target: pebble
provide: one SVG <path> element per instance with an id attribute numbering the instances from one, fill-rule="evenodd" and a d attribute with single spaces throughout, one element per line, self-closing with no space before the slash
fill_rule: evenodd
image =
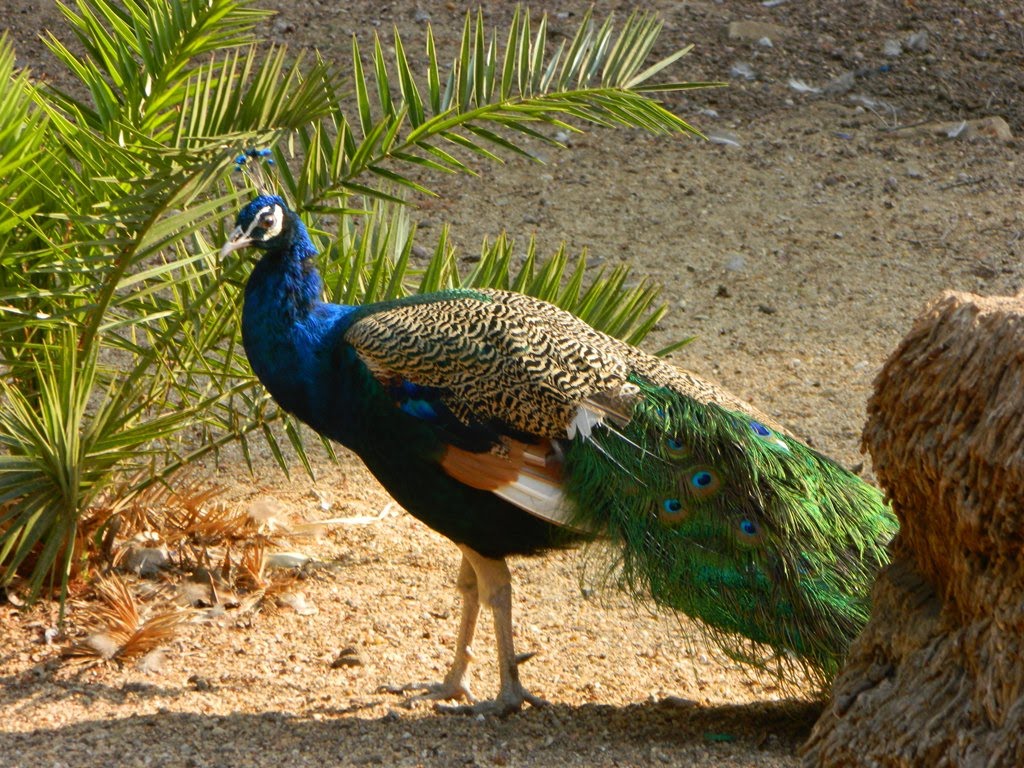
<path id="1" fill-rule="evenodd" d="M 905 44 L 907 49 L 920 52 L 928 50 L 929 44 L 929 35 L 927 29 L 923 29 L 912 33 L 906 39 Z"/>
<path id="2" fill-rule="evenodd" d="M 903 52 L 902 45 L 899 40 L 891 39 L 887 39 L 883 46 L 883 52 L 886 57 L 893 58 L 899 57 Z"/>
<path id="3" fill-rule="evenodd" d="M 744 257 L 739 254 L 730 255 L 725 264 L 725 269 L 731 271 L 737 272 L 742 271 L 747 266 Z"/>
<path id="4" fill-rule="evenodd" d="M 734 77 L 749 80 L 755 79 L 756 75 L 754 71 L 750 65 L 744 62 L 735 62 L 730 69 L 730 75 Z"/>
<path id="5" fill-rule="evenodd" d="M 921 125 L 911 131 L 902 132 L 903 135 L 916 136 L 928 135 L 969 141 L 988 140 L 1009 141 L 1013 139 L 1013 132 L 1005 119 L 999 116 L 990 116 L 985 118 L 948 122 L 934 122 Z"/>
<path id="6" fill-rule="evenodd" d="M 128 550 L 123 561 L 125 568 L 145 578 L 156 576 L 160 570 L 168 566 L 169 562 L 169 554 L 166 546 L 154 547 L 147 547 L 132 545 Z"/>
<path id="7" fill-rule="evenodd" d="M 789 30 L 783 27 L 769 23 L 754 21 L 735 21 L 728 24 L 727 35 L 729 39 L 734 40 L 759 41 L 766 38 L 771 42 L 778 42 L 789 36 Z"/>
<path id="8" fill-rule="evenodd" d="M 353 667 L 364 666 L 365 663 L 354 647 L 347 647 L 340 651 L 336 658 L 330 664 L 330 669 L 337 669 L 347 667 Z"/>
<path id="9" fill-rule="evenodd" d="M 824 86 L 823 91 L 828 94 L 833 95 L 841 95 L 850 91 L 854 86 L 856 79 L 856 73 L 852 71 L 847 71 L 832 80 Z"/>
<path id="10" fill-rule="evenodd" d="M 194 690 L 199 692 L 212 690 L 214 686 L 212 684 L 207 678 L 194 674 L 189 677 L 187 681 L 188 683 Z"/>

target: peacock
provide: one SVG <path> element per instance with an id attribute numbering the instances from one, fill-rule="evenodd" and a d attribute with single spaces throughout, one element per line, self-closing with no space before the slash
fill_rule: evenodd
<path id="1" fill-rule="evenodd" d="M 870 583 L 887 560 L 886 547 L 897 525 L 879 490 L 803 444 L 773 420 L 733 395 L 685 370 L 598 331 L 559 307 L 525 295 L 501 290 L 450 290 L 358 306 L 324 303 L 314 246 L 302 221 L 280 196 L 262 194 L 243 207 L 221 255 L 251 246 L 262 252 L 244 287 L 242 341 L 253 371 L 282 409 L 356 453 L 394 499 L 419 520 L 453 541 L 463 553 L 458 579 L 462 609 L 453 663 L 442 681 L 427 686 L 419 697 L 463 701 L 456 711 L 505 714 L 542 702 L 521 684 L 513 638 L 511 580 L 506 558 L 592 541 L 610 549 L 616 582 L 630 593 L 697 619 L 731 656 L 763 666 L 771 659 L 792 662 L 826 679 L 836 672 L 850 642 L 868 618 Z M 493 612 L 501 689 L 494 700 L 476 701 L 470 690 L 470 647 L 481 603 Z"/>

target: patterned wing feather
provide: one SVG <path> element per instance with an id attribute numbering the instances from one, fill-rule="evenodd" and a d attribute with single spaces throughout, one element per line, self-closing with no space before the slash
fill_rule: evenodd
<path id="1" fill-rule="evenodd" d="M 497 291 L 465 291 L 439 295 L 431 302 L 404 301 L 369 308 L 346 332 L 345 339 L 380 380 L 396 375 L 420 385 L 437 388 L 446 407 L 465 423 L 493 424 L 519 434 L 553 438 L 562 437 L 575 409 L 589 394 L 624 383 L 629 372 L 622 350 L 630 348 L 596 331 L 572 315 L 546 303 L 520 294 Z"/>

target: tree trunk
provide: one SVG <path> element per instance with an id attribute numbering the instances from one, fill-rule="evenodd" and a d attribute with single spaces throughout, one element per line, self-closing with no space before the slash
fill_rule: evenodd
<path id="1" fill-rule="evenodd" d="M 872 620 L 852 646 L 847 664 L 836 680 L 833 699 L 802 751 L 807 766 L 1024 766 L 1024 293 L 1016 297 L 985 298 L 948 292 L 930 306 L 878 375 L 863 439 L 902 526 L 892 546 L 892 562 L 874 585 Z"/>

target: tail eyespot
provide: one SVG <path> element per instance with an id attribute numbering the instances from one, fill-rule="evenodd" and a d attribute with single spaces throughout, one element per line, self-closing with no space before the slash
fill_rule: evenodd
<path id="1" fill-rule="evenodd" d="M 675 525 L 685 520 L 688 516 L 689 512 L 680 499 L 675 498 L 664 499 L 659 515 L 659 519 L 664 523 L 668 525 Z"/>
<path id="2" fill-rule="evenodd" d="M 790 448 L 780 436 L 764 425 L 756 421 L 752 420 L 748 422 L 751 430 L 755 435 L 774 450 L 785 453 L 790 453 Z"/>
<path id="3" fill-rule="evenodd" d="M 720 490 L 722 483 L 720 475 L 714 468 L 706 466 L 696 466 L 687 471 L 684 475 L 685 481 L 685 491 L 691 498 L 706 499 L 716 494 Z"/>
<path id="4" fill-rule="evenodd" d="M 761 539 L 762 529 L 758 522 L 749 518 L 743 518 L 739 524 L 737 531 L 737 536 L 740 542 L 753 545 L 759 543 Z"/>
<path id="5" fill-rule="evenodd" d="M 689 454 L 689 450 L 685 443 L 678 437 L 670 437 L 664 440 L 664 446 L 665 452 L 669 458 L 676 459 L 683 458 Z"/>

